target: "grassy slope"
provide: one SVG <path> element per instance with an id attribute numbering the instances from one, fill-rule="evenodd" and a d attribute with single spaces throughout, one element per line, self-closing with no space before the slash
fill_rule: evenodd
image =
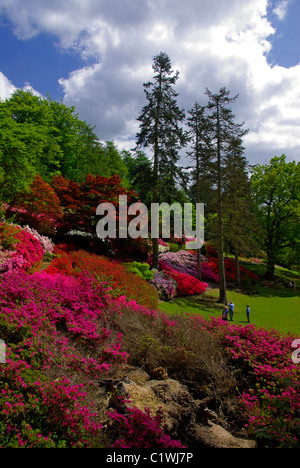
<path id="1" fill-rule="evenodd" d="M 228 289 L 228 301 L 234 301 L 236 312 L 234 318 L 234 324 L 246 325 L 247 321 L 245 311 L 248 303 L 251 308 L 251 322 L 260 327 L 273 328 L 286 333 L 291 333 L 300 336 L 300 275 L 296 272 L 290 272 L 286 269 L 276 268 L 276 278 L 278 282 L 276 288 L 260 285 L 254 287 L 250 294 L 243 293 L 235 289 Z M 220 317 L 222 312 L 223 307 L 216 303 L 219 293 L 218 289 L 212 289 L 202 296 L 185 298 L 178 298 L 170 303 L 161 303 L 160 308 L 163 311 L 171 314 L 184 313 L 200 314 L 206 318 L 210 316 L 215 316 Z M 292 290 L 282 286 L 282 281 L 289 281 L 291 278 L 296 284 L 296 290 Z M 249 266 L 257 273 L 261 274 L 263 270 L 263 266 L 259 265 Z"/>

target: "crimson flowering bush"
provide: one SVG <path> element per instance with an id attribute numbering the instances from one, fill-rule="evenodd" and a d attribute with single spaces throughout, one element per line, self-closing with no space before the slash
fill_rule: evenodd
<path id="1" fill-rule="evenodd" d="M 219 283 L 219 276 L 218 272 L 214 271 L 211 267 L 208 262 L 204 262 L 206 263 L 202 263 L 201 266 L 202 278 L 207 281 L 210 281 L 215 283 Z"/>
<path id="2" fill-rule="evenodd" d="M 187 296 L 199 294 L 203 294 L 206 290 L 208 286 L 207 283 L 200 282 L 198 279 L 190 275 L 184 273 L 180 273 L 176 271 L 167 264 L 161 260 L 160 266 L 165 273 L 169 275 L 172 279 L 176 281 L 177 287 L 177 294 L 184 296 Z"/>
<path id="3" fill-rule="evenodd" d="M 226 279 L 232 282 L 236 282 L 237 277 L 236 274 L 236 265 L 234 261 L 234 260 L 227 258 L 224 259 L 225 267 Z M 244 281 L 251 280 L 255 281 L 258 280 L 258 276 L 254 273 L 241 265 L 240 266 L 240 275 L 242 280 Z M 218 262 L 217 258 L 210 258 L 208 264 L 209 268 L 217 274 L 218 274 Z"/>
<path id="4" fill-rule="evenodd" d="M 292 362 L 292 342 L 296 337 L 282 335 L 275 330 L 269 330 L 249 325 L 245 327 L 233 325 L 229 327 L 220 319 L 213 318 L 209 321 L 199 317 L 192 317 L 194 327 L 203 328 L 217 336 L 220 344 L 226 351 L 236 365 L 243 368 L 247 377 L 251 376 L 252 384 L 249 388 L 240 388 L 240 399 L 241 409 L 247 421 L 246 426 L 249 434 L 265 445 L 277 447 L 300 448 L 300 366 Z"/>

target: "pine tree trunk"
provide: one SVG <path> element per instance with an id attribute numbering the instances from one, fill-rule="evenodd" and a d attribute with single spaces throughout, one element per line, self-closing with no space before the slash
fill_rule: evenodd
<path id="1" fill-rule="evenodd" d="M 227 295 L 226 280 L 225 267 L 224 260 L 223 239 L 222 235 L 219 234 L 218 251 L 218 255 L 219 277 L 219 303 L 226 304 L 227 304 Z M 220 226 L 219 229 L 220 231 Z"/>
<path id="2" fill-rule="evenodd" d="M 199 158 L 200 158 L 199 154 L 199 150 L 198 131 L 196 134 L 196 159 L 197 157 L 196 166 L 196 203 L 200 204 L 201 200 L 200 199 L 200 163 Z M 197 251 L 197 277 L 201 282 L 202 280 L 202 275 L 201 254 L 201 246 Z M 197 239 L 198 243 L 201 239 Z"/>
<path id="3" fill-rule="evenodd" d="M 157 238 L 152 238 L 152 249 L 153 247 L 152 254 L 152 268 L 159 270 L 159 239 Z M 156 187 L 157 183 L 155 182 L 153 191 L 153 195 L 152 200 L 153 204 L 158 202 L 157 190 Z M 159 220 L 158 223 L 159 225 Z"/>
<path id="4" fill-rule="evenodd" d="M 219 115 L 219 107 L 217 107 L 217 147 L 218 158 L 217 162 L 218 172 L 218 255 L 219 277 L 219 303 L 227 304 L 226 280 L 224 258 L 224 245 L 223 226 L 222 191 L 221 156 L 220 126 Z"/>
<path id="5" fill-rule="evenodd" d="M 159 160 L 159 146 L 158 131 L 159 123 L 160 107 L 161 103 L 160 102 L 160 98 L 158 98 L 156 109 L 155 124 L 155 135 L 154 154 L 153 177 L 153 194 L 152 203 L 154 204 L 158 203 L 158 176 L 159 168 L 158 170 Z M 159 238 L 153 238 L 152 241 L 153 249 L 153 253 L 152 268 L 159 270 Z M 160 74 L 159 81 L 159 92 L 161 96 L 161 88 L 162 84 L 161 80 L 162 78 Z"/>
<path id="6" fill-rule="evenodd" d="M 276 247 L 274 247 L 276 244 L 274 240 L 274 238 L 272 234 L 268 234 L 267 243 L 266 242 L 267 263 L 267 268 L 265 276 L 265 280 L 266 279 L 270 281 L 274 281 L 275 279 L 275 273 L 276 253 Z"/>
<path id="7" fill-rule="evenodd" d="M 202 275 L 201 258 L 201 248 L 199 249 L 197 249 L 197 277 L 201 282 L 202 280 Z"/>
<path id="8" fill-rule="evenodd" d="M 239 286 L 241 285 L 241 281 L 240 270 L 239 256 L 237 248 L 235 248 L 235 257 L 236 275 L 236 285 Z"/>

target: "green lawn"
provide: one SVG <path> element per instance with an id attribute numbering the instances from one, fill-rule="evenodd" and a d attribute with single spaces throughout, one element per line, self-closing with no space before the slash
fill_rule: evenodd
<path id="1" fill-rule="evenodd" d="M 276 329 L 285 333 L 291 333 L 300 336 L 300 292 L 298 288 L 296 290 L 284 289 L 276 290 L 265 287 L 257 286 L 254 294 L 244 294 L 235 290 L 228 290 L 228 301 L 232 301 L 235 305 L 234 324 L 246 325 L 247 321 L 245 311 L 248 303 L 251 309 L 251 322 L 259 327 L 272 328 Z M 216 303 L 219 293 L 218 289 L 212 289 L 202 296 L 183 298 L 178 298 L 171 303 L 160 303 L 160 309 L 169 314 L 188 313 L 199 314 L 206 318 L 213 316 L 221 316 L 223 307 Z"/>

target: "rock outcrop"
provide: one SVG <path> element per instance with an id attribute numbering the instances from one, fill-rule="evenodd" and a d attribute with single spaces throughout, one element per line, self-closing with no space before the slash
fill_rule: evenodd
<path id="1" fill-rule="evenodd" d="M 115 380 L 102 382 L 102 397 L 109 393 L 110 398 L 102 398 L 107 408 L 115 408 L 120 410 L 116 399 L 114 399 L 114 394 L 126 396 L 131 402 L 127 405 L 144 411 L 147 407 L 154 416 L 158 409 L 162 409 L 165 417 L 164 430 L 173 438 L 181 441 L 190 448 L 256 448 L 256 443 L 252 441 L 236 438 L 220 425 L 218 415 L 207 407 L 208 400 L 194 400 L 187 387 L 176 380 L 170 379 L 162 368 L 155 369 L 149 374 L 139 369 L 133 367 L 129 367 L 123 370 L 123 376 Z"/>

